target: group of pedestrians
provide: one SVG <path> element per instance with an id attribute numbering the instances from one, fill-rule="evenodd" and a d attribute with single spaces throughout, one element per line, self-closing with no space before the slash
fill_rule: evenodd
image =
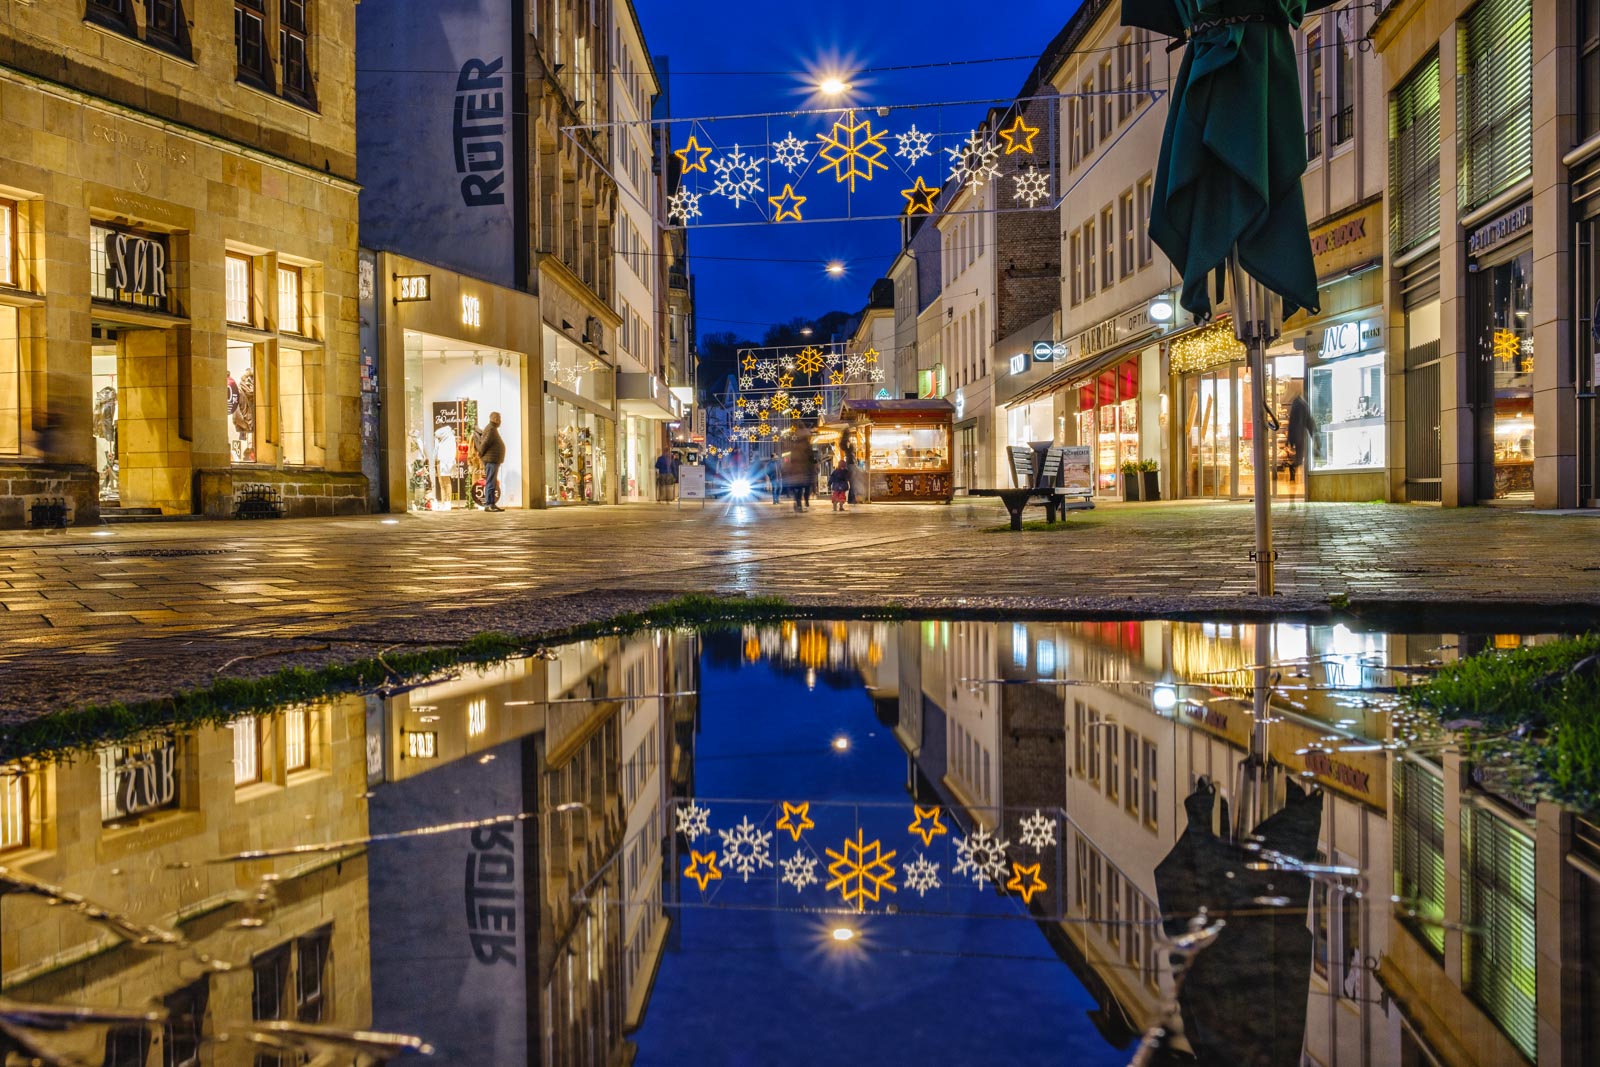
<path id="1" fill-rule="evenodd" d="M 763 462 L 754 481 L 764 483 L 774 506 L 787 497 L 791 499 L 796 513 L 809 510 L 818 481 L 819 463 L 818 452 L 808 437 L 801 437 L 790 443 L 786 449 Z M 847 510 L 851 488 L 851 474 L 845 458 L 841 453 L 835 467 L 827 473 L 826 484 L 834 512 Z"/>

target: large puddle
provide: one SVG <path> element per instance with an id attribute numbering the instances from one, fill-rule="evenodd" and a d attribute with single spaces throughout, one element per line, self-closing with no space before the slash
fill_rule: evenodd
<path id="1" fill-rule="evenodd" d="M 798 622 L 704 634 L 678 630 L 591 641 L 378 697 L 347 697 L 105 747 L 56 764 L 12 766 L 0 782 L 0 1048 L 6 1065 L 366 1064 L 427 1056 L 446 1064 L 1093 1064 L 1400 1065 L 1600 1062 L 1600 829 L 1552 805 L 1521 802 L 1453 745 L 1399 710 L 1396 690 L 1440 663 L 1543 640 L 1540 636 L 1372 632 L 1341 625 L 1148 622 L 1060 624 Z"/>

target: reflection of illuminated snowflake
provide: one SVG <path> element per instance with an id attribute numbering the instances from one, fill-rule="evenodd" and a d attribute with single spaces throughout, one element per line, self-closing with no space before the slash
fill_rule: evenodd
<path id="1" fill-rule="evenodd" d="M 1514 331 L 1506 329 L 1496 329 L 1492 336 L 1493 357 L 1501 361 L 1509 363 L 1513 361 L 1520 355 L 1521 349 L 1520 339 Z"/>
<path id="2" fill-rule="evenodd" d="M 700 206 L 701 194 L 681 188 L 668 199 L 668 221 L 675 221 L 681 225 L 685 225 L 694 219 L 701 217 L 702 212 Z"/>
<path id="3" fill-rule="evenodd" d="M 800 352 L 796 360 L 797 370 L 808 375 L 817 373 L 823 368 L 824 360 L 821 350 L 815 347 L 807 347 Z"/>
<path id="4" fill-rule="evenodd" d="M 772 145 L 772 161 L 781 166 L 791 173 L 806 163 L 808 158 L 805 143 L 799 140 L 790 132 L 785 139 Z"/>
<path id="5" fill-rule="evenodd" d="M 828 350 L 825 355 L 825 360 L 828 366 L 835 366 L 842 362 L 845 357 L 842 348 L 835 347 Z"/>
<path id="6" fill-rule="evenodd" d="M 1018 202 L 1026 203 L 1029 208 L 1033 208 L 1049 196 L 1049 183 L 1047 175 L 1038 169 L 1029 169 L 1015 176 L 1016 187 L 1014 195 Z"/>
<path id="7" fill-rule="evenodd" d="M 751 873 L 760 867 L 771 867 L 770 850 L 771 832 L 762 831 L 745 816 L 733 831 L 721 830 L 717 831 L 722 840 L 723 849 L 720 862 L 725 866 L 741 874 L 744 881 L 748 882 Z"/>
<path id="8" fill-rule="evenodd" d="M 864 831 L 858 828 L 857 838 L 844 841 L 842 853 L 829 849 L 824 850 L 833 861 L 827 868 L 832 880 L 824 887 L 828 890 L 839 889 L 846 905 L 854 904 L 860 911 L 867 900 L 878 901 L 883 888 L 895 893 L 896 888 L 891 882 L 896 870 L 888 861 L 895 857 L 896 851 L 881 852 L 881 843 L 877 840 L 867 844 L 864 840 Z"/>
<path id="9" fill-rule="evenodd" d="M 791 885 L 798 891 L 803 891 L 807 885 L 816 884 L 815 868 L 818 860 L 813 856 L 802 853 L 797 854 L 780 862 L 784 872 L 780 880 L 784 883 Z"/>
<path id="10" fill-rule="evenodd" d="M 967 184 L 976 189 L 998 172 L 998 149 L 993 143 L 983 140 L 977 131 L 973 131 L 965 143 L 957 147 L 945 149 L 946 154 L 950 156 L 952 163 L 950 178 L 958 184 Z"/>
<path id="11" fill-rule="evenodd" d="M 921 898 L 927 890 L 941 888 L 942 884 L 938 878 L 939 864 L 928 861 L 924 855 L 918 853 L 918 859 L 906 866 L 903 871 L 905 885 L 908 889 L 915 890 Z"/>
<path id="12" fill-rule="evenodd" d="M 686 835 L 687 839 L 692 842 L 709 833 L 709 809 L 690 801 L 686 807 L 680 804 L 676 812 L 677 822 L 677 831 Z"/>
<path id="13" fill-rule="evenodd" d="M 752 194 L 763 192 L 759 179 L 760 165 L 765 161 L 760 157 L 750 157 L 736 144 L 731 152 L 711 162 L 718 178 L 712 193 L 728 197 L 737 206 L 752 198 Z"/>
<path id="14" fill-rule="evenodd" d="M 1055 820 L 1051 817 L 1045 816 L 1038 808 L 1032 815 L 1021 819 L 1022 834 L 1021 843 L 1041 852 L 1045 847 L 1054 846 L 1057 842 Z"/>
<path id="15" fill-rule="evenodd" d="M 952 871 L 957 875 L 969 874 L 981 890 L 988 881 L 1002 882 L 1007 876 L 1007 862 L 1004 851 L 1009 845 L 1008 841 L 998 840 L 986 830 L 981 829 L 966 837 L 954 839 L 958 859 Z"/>
<path id="16" fill-rule="evenodd" d="M 896 155 L 905 158 L 908 164 L 914 164 L 919 160 L 932 154 L 930 146 L 932 135 L 918 130 L 913 124 L 906 132 L 896 136 L 898 146 Z"/>
<path id="17" fill-rule="evenodd" d="M 886 382 L 886 373 L 882 368 L 876 367 L 871 370 L 870 377 L 871 382 L 875 384 Z"/>

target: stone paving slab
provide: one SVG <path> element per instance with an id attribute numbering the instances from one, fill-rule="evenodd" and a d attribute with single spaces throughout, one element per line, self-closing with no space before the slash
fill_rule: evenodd
<path id="1" fill-rule="evenodd" d="M 951 506 L 867 506 L 845 513 L 764 505 L 689 507 L 646 505 L 490 515 L 479 512 L 252 523 L 200 522 L 0 533 L 0 719 L 90 702 L 149 698 L 205 683 L 224 662 L 250 655 L 230 673 L 263 674 L 285 666 L 364 656 L 385 642 L 447 642 L 489 629 L 529 636 L 658 602 L 678 593 L 775 594 L 801 604 L 838 610 L 887 605 L 921 611 L 1054 614 L 1301 611 L 1326 610 L 1332 598 L 1348 598 L 1352 607 L 1430 605 L 1441 610 L 1558 610 L 1600 623 L 1600 513 L 1552 513 L 1356 504 L 1285 504 L 1275 510 L 1281 595 L 1268 603 L 1253 598 L 1251 505 L 1219 503 L 1108 507 L 1069 516 L 1065 530 L 1019 534 L 987 532 L 1006 520 L 997 502 L 962 500 Z"/>

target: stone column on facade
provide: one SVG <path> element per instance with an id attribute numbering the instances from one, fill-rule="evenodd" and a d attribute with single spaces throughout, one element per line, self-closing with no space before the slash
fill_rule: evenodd
<path id="1" fill-rule="evenodd" d="M 1535 833 L 1536 995 L 1538 1064 L 1542 1067 L 1576 1067 L 1580 1062 L 1583 1026 L 1582 1013 L 1582 948 L 1583 944 L 1580 879 L 1586 877 L 1565 861 L 1572 848 L 1572 815 L 1555 803 L 1543 802 L 1538 805 Z"/>
<path id="2" fill-rule="evenodd" d="M 1577 81 L 1575 35 L 1562 31 L 1573 24 L 1570 7 L 1561 0 L 1532 0 L 1533 108 L 1532 150 L 1533 166 L 1533 323 L 1534 350 L 1535 504 L 1543 508 L 1577 507 L 1578 432 L 1572 358 L 1573 325 L 1571 201 L 1567 170 L 1560 159 L 1576 143 Z"/>
<path id="3" fill-rule="evenodd" d="M 1459 222 L 1457 100 L 1458 43 L 1453 24 L 1439 40 L 1440 88 L 1440 229 L 1439 233 L 1441 362 L 1440 371 L 1441 502 L 1445 507 L 1476 503 L 1476 429 L 1474 413 L 1469 401 L 1472 375 L 1476 373 L 1477 347 L 1470 334 L 1464 242 Z"/>

